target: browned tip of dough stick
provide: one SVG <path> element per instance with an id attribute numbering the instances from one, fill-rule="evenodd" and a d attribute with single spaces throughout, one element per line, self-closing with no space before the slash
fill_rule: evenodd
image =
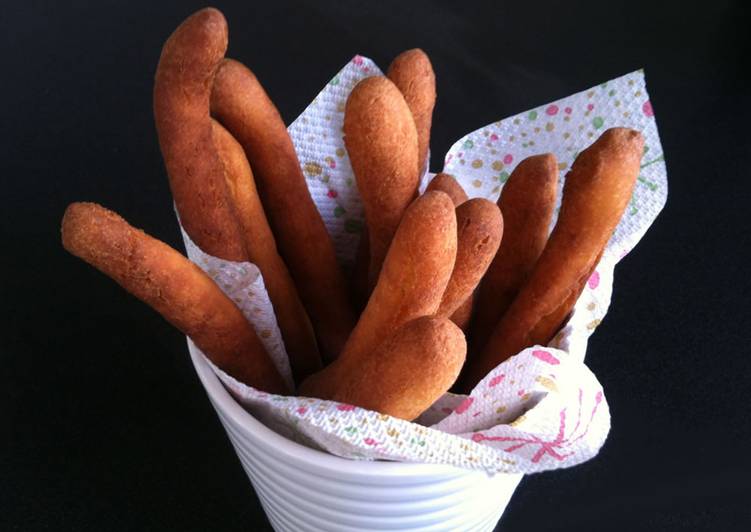
<path id="1" fill-rule="evenodd" d="M 457 378 L 466 356 L 466 344 L 463 333 L 448 318 L 422 317 L 406 323 L 390 335 L 373 351 L 360 358 L 341 358 L 320 372 L 309 377 L 300 388 L 301 395 L 331 400 L 354 405 L 410 421 L 416 418 L 426 410 L 448 390 Z"/>
<path id="2" fill-rule="evenodd" d="M 500 209 L 492 202 L 481 198 L 474 198 L 463 203 L 456 208 L 457 228 L 457 251 L 455 265 L 436 315 L 440 317 L 450 317 L 466 302 L 472 298 L 472 294 L 488 268 L 499 247 L 503 233 L 503 220 Z"/>
<path id="3" fill-rule="evenodd" d="M 456 255 L 457 238 L 456 219 L 453 205 L 449 197 L 441 192 L 429 192 L 415 200 L 406 211 L 393 240 L 376 285 L 368 303 L 341 354 L 342 358 L 357 358 L 374 351 L 386 336 L 405 323 L 419 317 L 434 314 L 438 308 L 453 268 Z"/>
<path id="4" fill-rule="evenodd" d="M 400 54 L 393 60 L 387 72 L 387 76 L 401 91 L 411 111 L 416 126 L 418 137 L 418 173 L 422 174 L 426 164 L 430 138 L 433 109 L 436 101 L 436 88 L 435 75 L 430 61 L 426 53 L 420 49 L 411 49 Z"/>
<path id="5" fill-rule="evenodd" d="M 264 284 L 269 294 L 288 356 L 295 381 L 299 382 L 305 377 L 321 368 L 321 361 L 312 327 L 287 268 L 277 251 L 275 240 L 258 196 L 252 172 L 242 147 L 227 130 L 212 119 L 214 142 L 224 166 L 226 179 L 242 230 L 249 260 L 257 265 L 262 275 Z"/>
<path id="6" fill-rule="evenodd" d="M 470 363 L 463 383 L 468 390 L 499 363 L 529 346 L 546 345 L 559 329 L 591 274 L 629 202 L 638 173 L 644 142 L 640 132 L 624 128 L 614 128 L 604 132 L 600 138 L 588 148 L 580 153 L 566 177 L 561 208 L 556 225 L 528 280 L 493 331 L 489 340 L 478 358 Z"/>
<path id="7" fill-rule="evenodd" d="M 204 252 L 226 260 L 241 261 L 247 258 L 237 222 L 224 179 L 223 168 L 212 142 L 212 129 L 209 114 L 209 97 L 212 79 L 227 47 L 227 26 L 223 15 L 216 9 L 206 8 L 190 16 L 177 28 L 164 45 L 156 72 L 153 99 L 156 128 L 172 192 L 182 224 L 189 236 Z"/>
<path id="8" fill-rule="evenodd" d="M 62 242 L 66 250 L 108 275 L 126 290 L 156 310 L 169 322 L 192 339 L 213 363 L 236 379 L 257 389 L 280 394 L 289 393 L 288 389 L 253 329 L 236 306 L 205 273 L 174 249 L 131 226 L 117 214 L 93 203 L 73 203 L 66 210 L 62 223 Z"/>
<path id="9" fill-rule="evenodd" d="M 441 172 L 435 175 L 426 188 L 426 192 L 433 191 L 440 191 L 446 193 L 451 198 L 456 208 L 457 207 L 467 201 L 468 197 L 465 191 L 452 175 Z M 470 296 L 451 314 L 450 319 L 464 331 L 468 327 L 473 310 L 473 297 Z M 459 257 L 460 253 L 458 249 L 457 254 L 457 264 L 459 261 Z"/>
<path id="10" fill-rule="evenodd" d="M 441 172 L 434 176 L 426 188 L 426 192 L 435 190 L 444 192 L 450 196 L 455 206 L 457 207 L 468 200 L 468 196 L 462 187 L 452 175 Z"/>
<path id="11" fill-rule="evenodd" d="M 498 203 L 504 218 L 504 235 L 499 249 L 478 289 L 471 329 L 471 341 L 473 350 L 481 350 L 493 329 L 508 308 L 537 261 L 547 241 L 557 193 L 558 167 L 554 154 L 543 154 L 529 157 L 521 161 L 513 171 L 503 188 Z"/>
<path id="12" fill-rule="evenodd" d="M 358 83 L 351 93 L 346 103 L 344 121 L 345 143 L 364 208 L 368 230 L 370 255 L 369 278 L 372 287 L 375 282 L 392 239 L 406 208 L 415 197 L 418 184 L 417 159 L 417 134 L 410 110 L 398 88 L 384 76 L 366 78 Z"/>
<path id="13" fill-rule="evenodd" d="M 293 145 L 283 121 L 276 108 L 252 72 L 236 61 L 224 60 L 215 77 L 211 98 L 211 110 L 214 115 L 242 145 L 252 168 L 260 196 L 280 253 L 289 269 L 303 303 L 313 324 L 321 353 L 328 362 L 337 357 L 354 324 L 355 317 L 348 299 L 347 285 L 336 258 L 332 241 L 311 197 Z"/>

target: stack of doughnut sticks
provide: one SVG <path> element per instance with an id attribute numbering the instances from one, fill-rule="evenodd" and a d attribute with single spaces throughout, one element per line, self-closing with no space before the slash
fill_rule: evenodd
<path id="1" fill-rule="evenodd" d="M 418 181 L 425 170 L 436 90 L 434 73 L 428 57 L 418 48 L 399 54 L 385 75 L 363 79 L 351 91 L 344 112 L 344 139 L 364 208 L 366 225 L 351 275 L 345 276 L 335 256 L 332 241 L 310 194 L 282 117 L 253 73 L 239 62 L 225 57 L 229 35 L 223 14 L 208 7 L 189 16 L 165 42 L 156 72 L 153 103 L 156 127 L 174 201 L 184 229 L 201 251 L 224 260 L 255 263 L 262 274 L 289 359 L 296 390 L 289 389 L 249 321 L 211 278 L 179 252 L 135 228 L 118 215 L 94 203 L 71 203 L 61 223 L 63 247 L 109 276 L 187 335 L 216 366 L 245 384 L 270 393 L 307 396 L 348 403 L 407 420 L 415 419 L 449 389 L 468 393 L 494 367 L 527 347 L 547 344 L 565 322 L 630 200 L 644 146 L 640 132 L 622 128 L 609 129 L 578 155 L 566 177 L 557 222 L 549 233 L 557 193 L 558 165 L 552 153 L 533 156 L 518 163 L 496 203 L 468 196 L 452 175 L 436 174 L 423 195 L 418 194 Z"/>

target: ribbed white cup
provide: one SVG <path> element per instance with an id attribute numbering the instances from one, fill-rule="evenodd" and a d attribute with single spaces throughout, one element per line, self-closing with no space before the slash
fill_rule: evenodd
<path id="1" fill-rule="evenodd" d="M 194 366 L 274 529 L 278 531 L 303 532 L 348 532 L 378 530 L 441 531 L 491 531 L 500 518 L 521 478 L 522 474 L 499 474 L 491 476 L 484 473 L 443 465 L 348 460 L 306 447 L 285 438 L 269 429 L 246 412 L 228 393 L 198 351 L 189 346 Z"/>

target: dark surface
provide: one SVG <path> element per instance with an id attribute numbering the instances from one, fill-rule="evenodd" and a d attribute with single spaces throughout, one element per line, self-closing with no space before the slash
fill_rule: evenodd
<path id="1" fill-rule="evenodd" d="M 443 155 L 455 138 L 484 124 L 644 66 L 666 156 L 671 186 L 667 207 L 642 242 L 618 267 L 612 310 L 591 341 L 587 361 L 605 387 L 614 420 L 609 440 L 597 458 L 574 469 L 526 477 L 501 522 L 503 530 L 748 530 L 749 420 L 749 276 L 744 254 L 749 248 L 750 93 L 741 51 L 749 45 L 748 18 L 738 4 L 715 0 L 696 7 L 649 2 L 557 2 L 545 7 L 522 2 L 487 3 L 431 2 L 296 3 L 276 0 L 259 6 L 249 1 L 219 3 L 230 23 L 230 54 L 249 64 L 263 81 L 287 121 L 291 121 L 337 69 L 356 53 L 368 55 L 383 67 L 401 50 L 419 45 L 429 53 L 437 71 L 439 100 L 433 133 L 432 152 Z M 73 200 L 97 200 L 160 239 L 179 246 L 179 237 L 150 113 L 152 78 L 163 40 L 200 2 L 95 2 L 4 3 L 0 20 L 2 115 L 0 124 L 0 242 L 0 530 L 253 530 L 269 526 L 191 366 L 182 335 L 105 277 L 61 250 L 58 224 L 65 206 Z"/>

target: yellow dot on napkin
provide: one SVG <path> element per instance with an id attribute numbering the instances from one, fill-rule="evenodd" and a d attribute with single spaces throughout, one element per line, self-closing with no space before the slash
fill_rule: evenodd
<path id="1" fill-rule="evenodd" d="M 548 377 L 542 376 L 538 376 L 535 380 L 541 384 L 545 388 L 556 392 L 558 391 L 557 387 L 554 381 Z"/>
<path id="2" fill-rule="evenodd" d="M 322 174 L 322 167 L 320 164 L 313 162 L 309 162 L 304 165 L 304 172 L 310 176 L 317 176 Z"/>

